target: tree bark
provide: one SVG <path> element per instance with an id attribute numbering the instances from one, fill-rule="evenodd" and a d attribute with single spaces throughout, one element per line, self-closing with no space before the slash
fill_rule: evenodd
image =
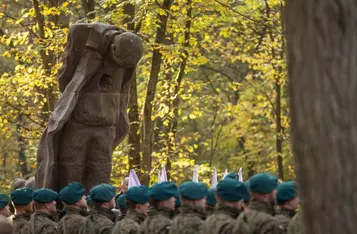
<path id="1" fill-rule="evenodd" d="M 172 4 L 172 0 L 164 0 L 160 8 L 167 13 L 164 15 L 158 15 L 159 22 L 159 26 L 157 30 L 156 35 L 155 42 L 156 46 L 153 51 L 151 66 L 150 76 L 147 88 L 145 100 L 144 104 L 143 117 L 143 135 L 142 133 L 143 141 L 143 148 L 142 169 L 144 170 L 145 176 L 142 177 L 143 184 L 149 184 L 150 178 L 149 174 L 151 170 L 152 152 L 152 148 L 153 144 L 152 139 L 153 134 L 152 117 L 152 103 L 155 97 L 156 87 L 160 70 L 162 57 L 159 46 L 164 42 L 166 33 L 166 28 L 167 22 L 169 15 L 169 11 Z"/>
<path id="2" fill-rule="evenodd" d="M 21 131 L 21 127 L 24 126 L 24 119 L 22 114 L 18 114 L 16 129 L 17 138 L 18 148 L 18 168 L 21 174 L 21 177 L 25 177 L 29 172 L 27 167 L 26 154 L 26 143 L 24 138 L 22 135 Z"/>
<path id="3" fill-rule="evenodd" d="M 95 8 L 95 4 L 94 0 L 81 0 L 81 4 L 85 13 L 85 14 L 88 18 L 93 19 L 95 18 L 95 11 L 94 13 Z"/>
<path id="4" fill-rule="evenodd" d="M 302 199 L 303 222 L 307 233 L 322 234 L 355 233 L 357 229 L 357 215 L 355 194 L 357 186 L 357 91 L 357 28 L 356 1 L 338 0 L 327 0 L 323 1 L 311 0 L 288 0 L 286 4 L 285 21 L 287 39 L 288 65 L 293 147 L 296 165 L 296 173 Z"/>
<path id="5" fill-rule="evenodd" d="M 140 175 L 140 165 L 141 161 L 140 154 L 141 147 L 140 138 L 139 113 L 137 95 L 138 97 L 137 90 L 137 84 L 136 75 L 135 73 L 132 82 L 130 92 L 130 96 L 128 106 L 129 111 L 128 112 L 128 116 L 130 124 L 130 130 L 128 136 L 128 141 L 129 149 L 128 153 L 129 157 L 129 170 L 135 169 L 139 177 Z M 123 8 L 125 16 L 123 23 L 127 28 L 127 29 L 131 31 L 135 31 L 135 25 L 134 21 L 135 11 L 135 5 L 128 3 L 130 4 L 125 4 Z"/>

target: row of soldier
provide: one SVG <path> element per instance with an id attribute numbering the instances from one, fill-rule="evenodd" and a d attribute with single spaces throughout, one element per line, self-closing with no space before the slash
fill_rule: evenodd
<path id="1" fill-rule="evenodd" d="M 231 173 L 218 183 L 215 189 L 209 189 L 202 183 L 190 181 L 184 183 L 177 187 L 174 183 L 166 181 L 155 184 L 149 188 L 145 186 L 132 186 L 124 193 L 116 197 L 115 188 L 109 184 L 101 184 L 94 187 L 89 191 L 89 196 L 85 196 L 85 187 L 77 182 L 69 184 L 58 193 L 46 188 L 35 190 L 26 187 L 12 191 L 10 198 L 4 194 L 0 194 L 0 216 L 4 216 L 8 221 L 1 221 L 0 233 L 12 233 L 4 232 L 6 224 L 15 233 L 32 234 L 53 233 L 70 234 L 79 233 L 108 234 L 112 233 L 129 234 L 137 233 L 150 234 L 169 234 L 210 233 L 214 234 L 223 233 L 229 234 L 252 233 L 301 233 L 299 215 L 294 215 L 299 205 L 295 182 L 284 182 L 279 184 L 276 176 L 266 173 L 254 175 L 245 184 L 237 179 L 237 174 Z M 56 203 L 59 199 L 63 205 L 65 214 L 56 221 Z M 10 200 L 14 208 L 14 215 L 10 214 L 9 206 Z M 119 207 L 120 212 L 115 212 L 115 207 Z"/>

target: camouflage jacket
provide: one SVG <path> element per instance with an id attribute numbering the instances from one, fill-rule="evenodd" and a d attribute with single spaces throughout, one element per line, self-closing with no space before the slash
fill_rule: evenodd
<path id="1" fill-rule="evenodd" d="M 87 234 L 109 234 L 111 233 L 114 226 L 115 216 L 115 214 L 109 209 L 93 209 L 90 215 L 86 218 L 84 228 L 84 233 Z"/>
<path id="2" fill-rule="evenodd" d="M 196 234 L 201 232 L 205 218 L 205 209 L 195 208 L 186 205 L 182 205 L 180 214 L 174 219 L 170 232 L 170 234 Z"/>
<path id="3" fill-rule="evenodd" d="M 288 234 L 303 234 L 306 232 L 303 229 L 301 217 L 301 211 L 295 215 L 289 222 L 288 226 L 287 231 Z"/>
<path id="4" fill-rule="evenodd" d="M 87 214 L 86 212 L 79 209 L 70 208 L 66 208 L 66 213 L 61 219 L 58 224 L 58 233 L 61 234 L 76 234 L 83 233 L 83 230 Z"/>
<path id="5" fill-rule="evenodd" d="M 30 221 L 31 215 L 29 212 L 28 214 L 14 215 L 10 216 L 8 219 L 11 224 L 12 224 L 13 228 L 15 234 L 24 234 L 31 233 L 30 228 Z"/>
<path id="6" fill-rule="evenodd" d="M 276 219 L 272 216 L 276 213 L 275 212 L 273 205 L 260 201 L 252 200 L 249 205 L 249 209 L 240 215 L 235 222 L 233 226 L 233 234 L 245 234 L 249 233 L 260 234 L 278 234 L 282 233 L 278 226 Z"/>
<path id="7" fill-rule="evenodd" d="M 44 212 L 36 211 L 35 213 L 31 215 L 30 222 L 30 226 L 31 234 L 53 234 L 57 233 L 57 224 L 58 223 L 54 222 L 53 216 Z"/>
<path id="8" fill-rule="evenodd" d="M 169 233 L 172 224 L 172 220 L 171 219 L 173 216 L 174 211 L 172 210 L 160 208 L 151 207 L 149 210 L 148 214 L 144 222 L 142 223 L 141 228 L 143 234 L 165 234 Z"/>
<path id="9" fill-rule="evenodd" d="M 235 220 L 239 215 L 241 211 L 235 208 L 230 207 L 225 205 L 219 204 L 213 214 L 207 218 L 208 219 L 204 222 L 203 229 L 203 233 L 218 234 L 232 233 L 232 227 L 235 221 Z"/>
<path id="10" fill-rule="evenodd" d="M 281 232 L 285 234 L 287 233 L 287 230 L 288 224 L 290 220 L 296 213 L 297 212 L 285 209 L 280 209 L 276 211 L 275 219 L 277 220 L 279 228 L 283 231 Z"/>
<path id="11" fill-rule="evenodd" d="M 112 232 L 112 234 L 140 234 L 141 232 L 141 225 L 144 221 L 146 216 L 143 214 L 136 212 L 137 211 L 128 210 L 128 211 L 124 219 L 117 223 L 116 224 Z"/>
<path id="12" fill-rule="evenodd" d="M 208 217 L 213 214 L 215 210 L 215 206 L 207 205 L 206 206 L 206 217 Z"/>

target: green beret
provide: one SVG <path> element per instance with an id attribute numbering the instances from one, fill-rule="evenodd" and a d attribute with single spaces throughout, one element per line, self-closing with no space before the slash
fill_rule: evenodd
<path id="1" fill-rule="evenodd" d="M 107 202 L 112 200 L 115 196 L 115 187 L 110 184 L 101 184 L 94 187 L 90 190 L 90 195 L 93 201 L 102 202 Z"/>
<path id="2" fill-rule="evenodd" d="M 58 197 L 58 193 L 50 189 L 44 188 L 42 188 L 35 191 L 34 190 L 33 196 L 33 200 L 40 203 L 47 203 L 55 201 Z"/>
<path id="3" fill-rule="evenodd" d="M 89 194 L 86 198 L 86 201 L 88 206 L 92 206 L 93 202 L 92 204 L 92 199 Z"/>
<path id="4" fill-rule="evenodd" d="M 154 185 L 149 189 L 149 195 L 152 199 L 160 201 L 167 200 L 173 197 L 177 194 L 177 187 L 174 183 L 170 182 L 162 182 Z"/>
<path id="5" fill-rule="evenodd" d="M 84 186 L 81 183 L 75 182 L 64 187 L 59 193 L 59 199 L 65 203 L 71 205 L 76 203 L 80 201 L 84 195 L 85 194 L 85 190 Z"/>
<path id="6" fill-rule="evenodd" d="M 261 194 L 265 194 L 270 193 L 276 189 L 278 185 L 278 178 L 274 175 L 267 173 L 261 173 L 253 176 L 249 179 L 249 188 L 251 192 L 259 193 Z"/>
<path id="7" fill-rule="evenodd" d="M 206 201 L 206 204 L 213 206 L 217 205 L 216 204 L 215 190 L 211 189 L 208 189 L 208 193 Z"/>
<path id="8" fill-rule="evenodd" d="M 129 188 L 126 193 L 126 199 L 127 199 L 135 203 L 139 203 L 141 204 L 146 203 L 149 201 L 148 188 L 149 187 L 143 186 L 135 186 L 130 188 Z"/>
<path id="9" fill-rule="evenodd" d="M 123 194 L 119 196 L 118 197 L 116 201 L 117 204 L 120 209 L 127 209 L 126 200 L 125 202 L 126 196 L 127 195 Z"/>
<path id="10" fill-rule="evenodd" d="M 178 192 L 177 192 L 174 197 L 175 197 L 175 207 L 180 207 L 181 206 L 181 202 L 180 197 Z"/>
<path id="11" fill-rule="evenodd" d="M 192 182 L 194 181 L 187 181 L 189 182 L 184 182 L 179 188 L 179 192 L 181 196 L 181 197 L 192 200 L 199 200 L 207 196 L 208 194 L 208 190 L 206 186 L 202 183 Z"/>
<path id="12" fill-rule="evenodd" d="M 227 201 L 231 201 L 233 202 L 243 200 L 246 190 L 245 184 L 235 179 L 228 178 L 228 179 L 221 180 L 217 185 L 217 194 L 222 200 Z"/>
<path id="13" fill-rule="evenodd" d="M 239 176 L 238 178 L 238 173 L 228 173 L 230 174 L 226 175 L 224 179 L 227 179 L 225 178 L 230 179 L 228 178 L 233 179 L 234 179 L 238 180 Z"/>
<path id="14" fill-rule="evenodd" d="M 0 209 L 1 209 L 5 208 L 8 204 L 10 200 L 8 196 L 9 195 L 4 194 L 0 194 Z"/>
<path id="15" fill-rule="evenodd" d="M 28 204 L 33 201 L 33 190 L 30 188 L 20 188 L 11 192 L 11 198 L 12 202 L 16 205 L 24 205 Z"/>
<path id="16" fill-rule="evenodd" d="M 290 181 L 288 182 L 284 182 L 278 185 L 277 192 L 277 201 L 282 201 L 282 202 L 294 199 L 297 195 L 296 188 L 296 184 L 294 181 Z"/>

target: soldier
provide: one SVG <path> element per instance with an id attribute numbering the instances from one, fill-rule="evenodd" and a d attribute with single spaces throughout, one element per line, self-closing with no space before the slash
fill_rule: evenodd
<path id="1" fill-rule="evenodd" d="M 214 210 L 215 210 L 216 202 L 215 191 L 212 189 L 208 189 L 208 193 L 206 201 L 206 217 L 207 217 L 213 214 Z"/>
<path id="2" fill-rule="evenodd" d="M 123 194 L 119 196 L 116 200 L 117 207 L 120 211 L 120 216 L 119 214 L 118 219 L 117 221 L 123 220 L 125 217 L 127 211 L 127 207 L 125 199 L 125 194 Z"/>
<path id="3" fill-rule="evenodd" d="M 8 220 L 1 216 L 0 217 L 0 234 L 13 234 L 13 230 L 11 225 L 8 221 Z"/>
<path id="4" fill-rule="evenodd" d="M 149 190 L 149 198 L 151 207 L 149 208 L 148 215 L 141 227 L 142 233 L 145 234 L 165 234 L 169 233 L 172 223 L 172 218 L 174 213 L 175 207 L 175 196 L 177 193 L 177 187 L 174 183 L 170 182 L 164 182 L 153 185 Z"/>
<path id="5" fill-rule="evenodd" d="M 11 214 L 10 212 L 9 203 L 10 199 L 9 199 L 8 195 L 4 194 L 0 194 L 0 217 L 7 219 Z"/>
<path id="6" fill-rule="evenodd" d="M 115 219 L 115 215 L 112 211 L 115 207 L 115 187 L 110 184 L 101 184 L 94 187 L 90 190 L 90 196 L 93 203 L 93 207 L 90 215 L 86 219 L 86 221 L 84 229 L 84 233 L 97 234 L 110 234 L 114 226 Z"/>
<path id="7" fill-rule="evenodd" d="M 59 198 L 62 202 L 64 204 L 65 214 L 59 222 L 58 225 L 58 233 L 61 234 L 78 233 L 82 233 L 85 222 L 85 218 L 88 214 L 87 209 L 87 203 L 85 194 L 85 189 L 83 185 L 77 182 L 75 182 L 68 185 L 61 190 L 59 194 Z"/>
<path id="8" fill-rule="evenodd" d="M 203 222 L 205 218 L 206 199 L 208 191 L 205 185 L 201 183 L 189 181 L 184 183 L 179 187 L 179 191 L 182 203 L 181 210 L 180 214 L 174 219 L 171 230 L 170 229 L 170 234 L 179 234 L 198 233 L 201 231 Z"/>
<path id="9" fill-rule="evenodd" d="M 16 234 L 24 233 L 25 234 L 30 232 L 30 223 L 29 223 L 33 209 L 33 190 L 30 188 L 21 188 L 15 190 L 11 192 L 11 200 L 14 207 L 15 211 L 14 215 L 13 215 L 8 218 L 10 222 L 13 226 L 13 229 Z"/>
<path id="10" fill-rule="evenodd" d="M 243 204 L 242 206 L 244 211 L 247 211 L 249 206 L 250 196 L 250 194 L 248 190 L 247 182 L 244 184 L 245 188 L 245 192 L 243 200 L 244 200 Z"/>
<path id="11" fill-rule="evenodd" d="M 305 233 L 304 229 L 303 228 L 301 217 L 301 211 L 295 215 L 289 222 L 288 226 L 287 231 L 288 234 L 301 234 Z"/>
<path id="12" fill-rule="evenodd" d="M 56 214 L 56 201 L 58 197 L 58 193 L 52 190 L 45 188 L 34 191 L 33 196 L 34 203 L 35 213 L 31 215 L 30 222 L 31 234 L 39 234 L 44 233 L 48 234 L 57 233 L 57 224 L 55 221 L 54 217 Z"/>
<path id="13" fill-rule="evenodd" d="M 235 220 L 239 215 L 241 213 L 244 197 L 247 191 L 245 185 L 237 180 L 228 178 L 220 181 L 217 185 L 217 193 L 218 206 L 214 212 L 204 223 L 203 229 L 203 233 L 220 234 L 231 233 L 233 224 Z"/>
<path id="14" fill-rule="evenodd" d="M 87 206 L 87 211 L 90 211 L 92 208 L 93 203 L 91 198 L 89 194 L 86 198 Z"/>
<path id="15" fill-rule="evenodd" d="M 116 224 L 113 230 L 112 234 L 141 234 L 141 225 L 146 218 L 149 205 L 148 200 L 149 202 L 148 188 L 145 186 L 136 186 L 128 189 L 125 195 L 126 202 L 127 206 L 127 212 L 125 218 Z"/>
<path id="16" fill-rule="evenodd" d="M 299 197 L 297 196 L 296 187 L 296 183 L 292 181 L 288 181 L 290 182 L 284 182 L 280 184 L 279 185 L 277 189 L 277 200 L 278 208 L 277 212 L 275 216 L 276 220 L 278 221 L 279 227 L 283 232 L 283 233 L 287 233 L 287 230 L 288 224 L 290 220 L 296 213 L 296 209 L 298 208 L 299 204 Z"/>
<path id="17" fill-rule="evenodd" d="M 252 176 L 249 181 L 248 186 L 251 193 L 251 198 L 248 210 L 241 214 L 235 222 L 232 233 L 245 233 L 266 234 L 281 233 L 279 228 L 276 220 L 273 216 L 275 212 L 274 208 L 276 189 L 278 185 L 278 181 L 277 177 L 268 173 L 262 173 Z"/>

